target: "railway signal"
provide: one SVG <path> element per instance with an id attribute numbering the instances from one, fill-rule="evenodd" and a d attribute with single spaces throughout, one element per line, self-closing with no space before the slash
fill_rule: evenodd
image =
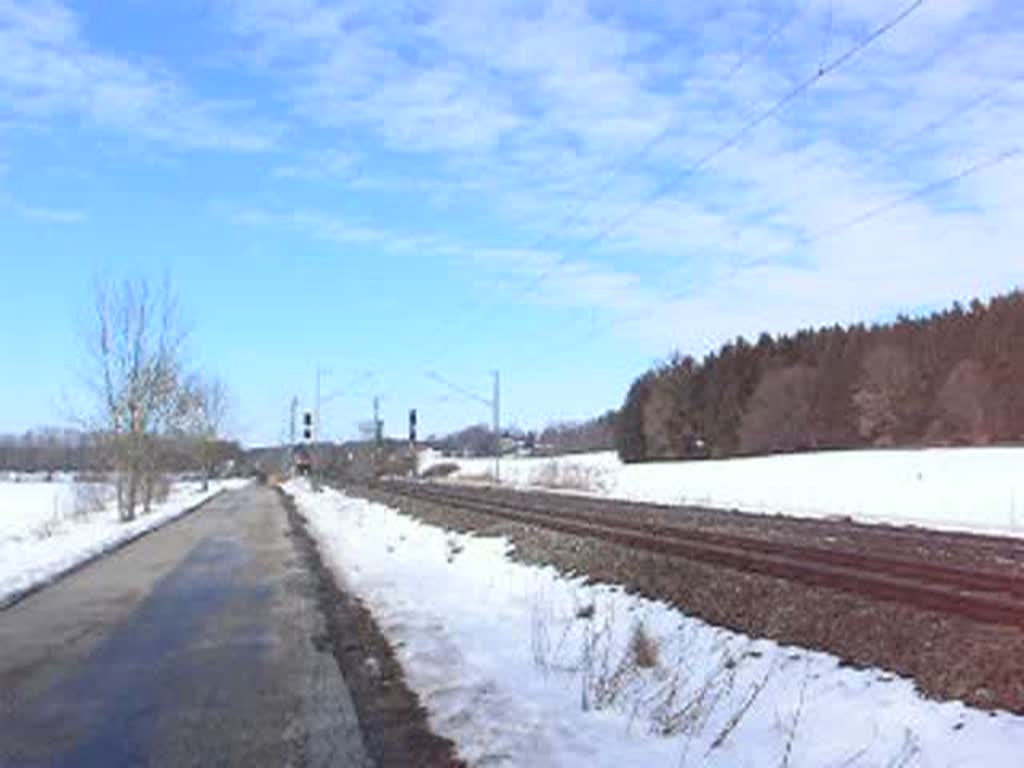
<path id="1" fill-rule="evenodd" d="M 310 441 L 312 437 L 313 417 L 311 411 L 305 411 L 303 417 L 303 436 L 306 441 Z"/>
<path id="2" fill-rule="evenodd" d="M 414 408 L 409 410 L 409 440 L 410 444 L 415 444 L 417 437 L 417 410 Z"/>

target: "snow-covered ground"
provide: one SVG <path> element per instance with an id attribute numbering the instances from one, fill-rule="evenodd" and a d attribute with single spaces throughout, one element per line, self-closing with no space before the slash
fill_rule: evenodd
<path id="1" fill-rule="evenodd" d="M 161 525 L 180 515 L 220 490 L 240 487 L 246 480 L 225 480 L 212 482 L 208 491 L 202 493 L 197 482 L 175 483 L 167 500 L 131 523 L 120 523 L 109 487 L 95 484 L 76 484 L 67 479 L 45 482 L 30 478 L 17 482 L 9 478 L 0 482 L 0 606 L 22 592 L 52 579 L 85 560 L 122 542 Z"/>
<path id="2" fill-rule="evenodd" d="M 365 602 L 395 650 L 410 685 L 426 707 L 433 729 L 452 739 L 469 763 L 527 766 L 1017 766 L 1024 751 L 1024 717 L 975 711 L 957 702 L 934 702 L 919 697 L 911 682 L 878 670 L 841 668 L 836 657 L 750 638 L 705 624 L 663 604 L 628 595 L 613 585 L 591 585 L 559 575 L 553 568 L 521 565 L 508 558 L 509 543 L 501 538 L 458 534 L 425 524 L 389 508 L 329 490 L 313 494 L 303 480 L 287 484 L 337 579 Z"/>
<path id="3" fill-rule="evenodd" d="M 520 488 L 537 487 L 557 488 L 643 501 L 692 504 L 762 513 L 813 517 L 844 516 L 867 522 L 883 522 L 1024 536 L 1024 448 L 958 448 L 917 450 L 875 450 L 811 453 L 706 461 L 623 464 L 613 452 L 573 455 L 554 458 L 508 458 L 501 460 L 501 481 Z M 438 463 L 452 461 L 460 466 L 454 480 L 493 481 L 494 459 L 446 459 L 431 451 L 420 455 L 420 473 Z"/>

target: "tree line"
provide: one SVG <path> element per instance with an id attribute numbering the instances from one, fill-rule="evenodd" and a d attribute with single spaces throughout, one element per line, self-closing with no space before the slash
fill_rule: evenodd
<path id="1" fill-rule="evenodd" d="M 114 471 L 113 455 L 103 447 L 110 441 L 110 436 L 68 428 L 41 428 L 18 434 L 0 434 L 0 472 L 52 474 L 61 472 L 79 474 L 105 474 Z M 161 464 L 169 473 L 182 473 L 217 472 L 220 468 L 240 461 L 244 455 L 241 447 L 237 441 L 213 437 L 203 449 L 197 446 L 199 440 L 196 435 L 181 434 L 160 437 Z"/>
<path id="2" fill-rule="evenodd" d="M 551 423 L 539 430 L 525 430 L 512 425 L 502 431 L 503 442 L 534 455 L 550 455 L 611 450 L 615 447 L 615 412 L 611 410 L 595 418 L 583 421 L 564 421 Z M 495 436 L 491 427 L 485 424 L 475 424 L 456 431 L 439 438 L 431 435 L 425 443 L 449 456 L 489 456 L 495 453 Z"/>
<path id="3" fill-rule="evenodd" d="M 96 449 L 96 440 L 90 435 L 75 429 L 63 428 L 42 428 L 18 434 L 0 434 L 0 471 L 41 473 L 68 472 L 96 472 L 108 469 Z"/>
<path id="4" fill-rule="evenodd" d="M 595 418 L 583 421 L 569 421 L 552 423 L 536 434 L 535 443 L 537 452 L 559 454 L 612 450 L 615 446 L 615 422 L 616 414 L 612 409 Z"/>
<path id="5" fill-rule="evenodd" d="M 678 353 L 639 376 L 631 385 L 615 420 L 615 446 L 625 461 L 731 456 L 804 450 L 877 446 L 978 445 L 1024 441 L 1024 293 L 1017 290 L 984 302 L 977 300 L 920 318 L 900 317 L 893 323 L 828 327 L 777 336 L 762 333 L 755 343 L 739 337 L 700 359 Z"/>

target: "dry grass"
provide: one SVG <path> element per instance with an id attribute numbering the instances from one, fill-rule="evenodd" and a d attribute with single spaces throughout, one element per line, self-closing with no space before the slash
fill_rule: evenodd
<path id="1" fill-rule="evenodd" d="M 660 646 L 657 640 L 651 636 L 644 623 L 640 621 L 635 624 L 630 638 L 629 651 L 634 663 L 641 669 L 652 669 L 658 666 L 660 657 Z"/>
<path id="2" fill-rule="evenodd" d="M 574 463 L 563 463 L 553 459 L 544 463 L 530 478 L 532 484 L 543 488 L 592 492 L 601 491 L 604 487 L 602 471 L 598 468 Z"/>
<path id="3" fill-rule="evenodd" d="M 112 501 L 112 489 L 108 484 L 101 482 L 83 482 L 76 479 L 72 489 L 72 501 L 73 507 L 72 516 L 77 517 L 85 517 L 102 510 Z"/>
<path id="4" fill-rule="evenodd" d="M 590 595 L 578 600 L 565 615 L 557 615 L 546 595 L 534 595 L 531 648 L 534 661 L 545 673 L 568 677 L 579 685 L 580 708 L 585 711 L 613 709 L 628 714 L 631 720 L 655 735 L 683 738 L 687 752 L 692 743 L 704 743 L 705 756 L 722 747 L 745 721 L 771 680 L 774 665 L 748 682 L 740 684 L 742 661 L 758 656 L 746 645 L 739 648 L 725 642 L 717 649 L 698 650 L 686 632 L 669 638 L 658 637 L 642 619 L 631 619 L 633 625 L 624 630 L 615 614 L 614 603 L 595 602 Z M 788 762 L 799 714 L 781 740 Z M 702 653 L 702 659 L 692 659 L 693 653 Z"/>
<path id="5" fill-rule="evenodd" d="M 61 526 L 62 518 L 57 514 L 54 515 L 35 526 L 32 530 L 31 535 L 33 539 L 40 540 L 48 539 L 55 535 Z"/>

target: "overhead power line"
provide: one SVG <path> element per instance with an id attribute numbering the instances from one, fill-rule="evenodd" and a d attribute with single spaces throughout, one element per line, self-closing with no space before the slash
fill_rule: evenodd
<path id="1" fill-rule="evenodd" d="M 1023 151 L 1018 147 L 1014 147 L 986 160 L 978 162 L 951 175 L 925 185 L 876 207 L 868 210 L 836 225 L 827 228 L 811 236 L 798 241 L 799 245 L 812 244 L 833 237 L 842 232 L 872 220 L 908 203 L 931 194 L 941 189 L 955 184 L 970 176 L 1006 162 L 1020 155 Z"/>
<path id="2" fill-rule="evenodd" d="M 599 244 L 641 212 L 676 189 L 683 181 L 697 173 L 725 153 L 738 145 L 750 134 L 766 122 L 778 115 L 822 80 L 847 64 L 857 56 L 906 20 L 924 4 L 926 0 L 913 0 L 888 20 L 875 28 L 867 35 L 819 67 L 770 105 L 756 113 L 735 131 L 710 150 L 664 181 L 639 203 L 611 221 L 597 233 L 573 250 L 574 256 L 591 249 Z M 552 275 L 566 260 L 566 256 L 558 256 L 551 265 L 540 272 L 521 290 L 524 294 L 531 291 Z"/>
<path id="3" fill-rule="evenodd" d="M 723 154 L 738 145 L 760 126 L 779 115 L 793 103 L 825 78 L 844 66 L 915 13 L 926 0 L 913 0 L 893 16 L 852 45 L 820 66 L 770 105 L 748 119 L 736 130 L 710 150 L 660 184 L 638 204 L 612 220 L 573 251 L 575 255 L 596 246 L 649 206 L 674 191 L 684 180 L 697 173 Z M 558 256 L 554 262 L 531 280 L 521 291 L 525 294 L 538 286 L 566 261 L 566 256 Z M 482 403 L 488 402 L 485 398 L 465 390 L 431 371 L 430 377 L 466 397 Z M 613 175 L 622 172 L 617 168 Z"/>
<path id="4" fill-rule="evenodd" d="M 645 159 L 673 133 L 677 126 L 674 121 L 652 136 L 637 150 L 614 166 L 602 182 L 568 209 L 560 220 L 559 229 L 547 232 L 539 238 L 525 245 L 523 249 L 529 251 L 538 249 L 549 244 L 560 234 L 581 222 L 588 208 L 607 193 L 630 167 L 636 165 Z M 784 17 L 779 23 L 769 28 L 767 32 L 749 51 L 740 54 L 739 58 L 722 79 L 722 84 L 728 84 L 753 61 L 760 57 L 786 30 L 800 16 L 799 12 L 793 12 Z M 534 289 L 553 272 L 554 266 L 528 281 L 519 291 L 525 293 Z M 438 360 L 446 354 L 454 342 L 450 340 L 438 354 L 429 359 Z M 471 311 L 478 309 L 484 305 L 483 301 L 477 300 Z M 450 333 L 449 338 L 454 339 L 458 334 Z"/>
<path id="5" fill-rule="evenodd" d="M 783 18 L 778 24 L 771 28 L 759 42 L 747 52 L 742 54 L 725 78 L 726 82 L 730 80 L 750 63 L 766 51 L 800 15 L 799 11 L 794 11 Z"/>
<path id="6" fill-rule="evenodd" d="M 764 123 L 782 113 L 785 109 L 822 80 L 842 67 L 906 20 L 924 4 L 926 0 L 913 0 L 888 20 L 876 27 L 868 34 L 819 67 L 770 105 L 756 113 L 735 131 L 710 150 L 667 179 L 640 203 L 614 219 L 596 234 L 573 251 L 576 255 L 599 244 L 624 224 L 655 202 L 672 192 L 687 178 L 697 173 L 727 151 L 738 145 L 751 133 Z M 567 259 L 561 255 L 550 266 L 539 273 L 522 291 L 526 292 L 543 283 Z"/>
<path id="7" fill-rule="evenodd" d="M 604 196 L 627 169 L 645 159 L 672 134 L 676 127 L 674 121 L 653 136 L 625 161 L 616 166 L 604 181 L 600 184 L 577 205 L 567 220 L 562 223 L 562 228 L 566 229 L 582 220 L 582 215 L 590 204 Z M 798 17 L 799 13 L 794 12 L 783 19 L 780 23 L 773 27 L 751 51 L 742 55 L 722 80 L 723 84 L 728 84 L 753 60 L 760 56 L 783 31 Z M 554 233 L 549 233 L 530 248 L 535 248 L 545 244 L 554 237 Z"/>
<path id="8" fill-rule="evenodd" d="M 868 35 L 818 69 L 815 73 L 804 79 L 770 106 L 756 114 L 731 135 L 691 164 L 662 183 L 643 201 L 617 218 L 584 243 L 576 252 L 587 250 L 604 241 L 611 234 L 650 205 L 673 191 L 682 181 L 698 172 L 718 157 L 739 144 L 752 132 L 761 125 L 781 113 L 791 104 L 824 78 L 839 69 L 910 16 L 924 4 L 925 0 L 915 0 L 895 16 L 874 30 Z"/>
<path id="9" fill-rule="evenodd" d="M 867 169 L 882 165 L 911 152 L 918 148 L 917 141 L 928 134 L 933 133 L 966 116 L 995 99 L 1003 93 L 1024 80 L 1024 75 L 1019 74 L 994 87 L 987 89 L 953 108 L 941 116 L 930 121 L 910 132 L 891 141 L 870 158 L 858 164 L 856 170 L 862 172 Z M 795 194 L 771 205 L 775 209 L 786 208 L 805 199 L 815 192 L 808 186 Z M 828 158 L 816 157 L 799 165 L 793 174 L 800 174 L 828 163 Z"/>
<path id="10" fill-rule="evenodd" d="M 1007 162 L 1024 154 L 1022 147 L 1013 147 L 988 158 L 970 165 L 948 176 L 932 181 L 909 192 L 898 196 L 830 226 L 811 235 L 797 239 L 792 245 L 774 252 L 758 260 L 763 261 L 767 258 L 777 256 L 794 247 L 810 245 L 836 236 L 844 232 L 878 218 L 906 204 L 928 196 L 940 190 L 957 184 L 967 178 Z M 624 320 L 613 319 L 593 329 L 579 340 L 574 341 L 572 347 L 594 339 L 623 322 L 634 322 L 654 314 L 658 310 L 657 306 L 634 314 Z M 687 295 L 687 291 L 679 291 L 666 297 L 659 306 L 683 298 Z"/>
<path id="11" fill-rule="evenodd" d="M 491 407 L 494 402 L 490 399 L 486 398 L 471 391 L 442 376 L 434 371 L 428 371 L 425 375 L 429 378 L 441 384 L 456 393 L 466 398 Z"/>

